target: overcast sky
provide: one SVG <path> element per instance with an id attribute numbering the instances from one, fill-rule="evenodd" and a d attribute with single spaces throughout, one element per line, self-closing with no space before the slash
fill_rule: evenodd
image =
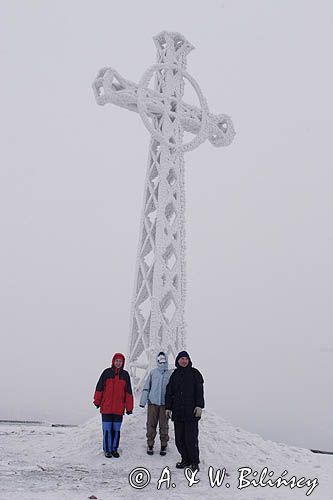
<path id="1" fill-rule="evenodd" d="M 98 107 L 90 87 L 100 67 L 111 66 L 127 79 L 137 81 L 156 58 L 152 37 L 162 30 L 179 31 L 197 48 L 188 55 L 188 72 L 199 82 L 212 113 L 228 113 L 233 119 L 237 135 L 229 148 L 215 148 L 208 142 L 186 156 L 187 299 L 188 351 L 205 378 L 206 406 L 235 424 L 274 440 L 309 447 L 333 449 L 333 402 L 332 277 L 333 234 L 332 159 L 333 115 L 332 92 L 333 3 L 329 1 L 283 0 L 129 1 L 62 1 L 7 0 L 1 2 L 1 58 L 0 307 L 0 418 L 35 418 L 79 424 L 97 414 L 91 402 L 97 379 L 116 351 L 126 351 L 129 331 L 129 314 L 149 140 L 149 136 L 138 115 L 113 106 Z"/>

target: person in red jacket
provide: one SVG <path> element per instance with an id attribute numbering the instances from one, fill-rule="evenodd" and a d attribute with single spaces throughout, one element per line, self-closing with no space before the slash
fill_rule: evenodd
<path id="1" fill-rule="evenodd" d="M 119 456 L 118 449 L 120 437 L 120 430 L 125 410 L 127 415 L 131 414 L 133 410 L 133 397 L 131 383 L 129 373 L 124 369 L 125 359 L 124 355 L 120 353 L 115 353 L 112 359 L 112 365 L 104 370 L 99 379 L 96 388 L 94 396 L 94 405 L 99 408 L 102 416 L 103 442 L 103 447 L 104 453 L 107 458 L 113 457 L 118 458 Z"/>

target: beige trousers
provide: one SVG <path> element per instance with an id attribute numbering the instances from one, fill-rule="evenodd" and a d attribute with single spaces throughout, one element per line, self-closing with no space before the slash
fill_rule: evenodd
<path id="1" fill-rule="evenodd" d="M 147 425 L 146 423 L 147 432 L 146 434 L 148 446 L 153 446 L 157 432 L 157 426 L 159 423 L 159 431 L 161 446 L 166 446 L 169 439 L 169 435 L 168 431 L 169 427 L 165 412 L 165 405 L 148 404 L 147 419 Z"/>

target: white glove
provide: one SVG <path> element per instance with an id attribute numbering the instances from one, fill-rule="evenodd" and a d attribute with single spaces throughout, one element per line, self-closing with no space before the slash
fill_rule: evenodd
<path id="1" fill-rule="evenodd" d="M 168 419 L 170 419 L 172 415 L 172 411 L 170 409 L 166 409 L 165 412 L 167 420 Z"/>
<path id="2" fill-rule="evenodd" d="M 195 407 L 194 412 L 195 417 L 201 418 L 202 412 L 202 408 L 199 407 Z"/>

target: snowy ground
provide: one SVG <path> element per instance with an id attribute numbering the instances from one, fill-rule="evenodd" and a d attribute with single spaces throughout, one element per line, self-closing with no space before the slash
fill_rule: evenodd
<path id="1" fill-rule="evenodd" d="M 0 425 L 0 500 L 85 500 L 92 496 L 100 500 L 118 499 L 153 498 L 215 498 L 233 500 L 249 499 L 254 500 L 289 500 L 298 499 L 333 500 L 333 456 L 316 455 L 306 450 L 272 442 L 234 427 L 215 414 L 205 412 L 200 424 L 201 471 L 195 477 L 201 481 L 190 487 L 183 471 L 175 469 L 175 464 L 179 457 L 174 444 L 174 436 L 172 426 L 168 456 L 162 457 L 157 453 L 153 456 L 146 455 L 145 422 L 145 410 L 137 409 L 133 415 L 124 417 L 121 439 L 120 458 L 106 459 L 101 450 L 101 427 L 99 416 L 77 428 L 54 428 L 46 426 L 16 425 Z M 249 467 L 259 472 L 257 477 L 249 476 L 249 480 L 257 479 L 264 467 L 275 473 L 270 480 L 275 481 L 286 469 L 285 479 L 290 479 L 294 476 L 311 480 L 318 478 L 319 484 L 310 496 L 305 496 L 310 486 L 292 489 L 288 486 L 274 487 L 250 486 L 239 490 L 240 467 Z M 142 489 L 135 489 L 129 482 L 129 475 L 136 467 L 145 467 L 151 474 L 150 484 Z M 209 465 L 219 470 L 225 468 L 230 475 L 221 486 L 211 487 L 208 475 Z M 157 483 L 165 466 L 169 466 L 171 477 L 170 489 L 165 483 L 157 490 Z"/>

